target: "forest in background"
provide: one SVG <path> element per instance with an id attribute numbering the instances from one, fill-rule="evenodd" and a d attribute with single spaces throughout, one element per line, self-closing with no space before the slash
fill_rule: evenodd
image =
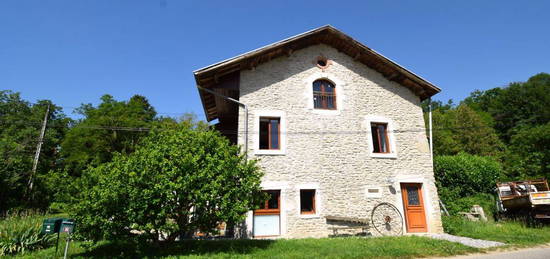
<path id="1" fill-rule="evenodd" d="M 115 153 L 131 154 L 150 129 L 160 125 L 175 124 L 182 120 L 195 120 L 190 114 L 176 119 L 159 115 L 145 97 L 136 95 L 126 101 L 115 100 L 111 95 L 104 95 L 99 105 L 84 104 L 75 110 L 82 118 L 72 119 L 66 115 L 63 108 L 46 99 L 33 103 L 22 99 L 19 93 L 6 90 L 0 92 L 0 213 L 16 210 L 32 209 L 56 211 L 63 211 L 80 190 L 78 185 L 83 171 L 111 161 Z M 446 203 L 452 213 L 462 210 L 474 203 L 491 203 L 491 194 L 497 180 L 514 180 L 550 177 L 550 74 L 540 73 L 523 82 L 514 82 L 505 87 L 498 87 L 483 91 L 475 91 L 456 105 L 451 99 L 447 102 L 433 101 L 433 133 L 435 173 L 441 199 Z M 43 119 L 48 105 L 50 110 L 36 175 L 31 175 L 34 156 Z M 428 101 L 423 103 L 424 112 L 428 110 Z M 28 184 L 31 178 L 34 184 L 32 190 Z"/>
<path id="2" fill-rule="evenodd" d="M 550 74 L 542 73 L 530 77 L 526 82 L 514 82 L 505 87 L 498 87 L 483 91 L 475 91 L 456 105 L 451 99 L 445 103 L 440 101 L 432 102 L 434 159 L 435 176 L 440 198 L 447 206 L 452 215 L 462 211 L 466 211 L 474 204 L 482 205 L 489 213 L 494 212 L 494 192 L 496 181 L 525 180 L 550 177 Z M 422 103 L 426 112 L 428 102 Z"/>

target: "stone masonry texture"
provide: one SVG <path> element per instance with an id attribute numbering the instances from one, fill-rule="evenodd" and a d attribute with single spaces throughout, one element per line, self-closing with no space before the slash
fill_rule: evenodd
<path id="1" fill-rule="evenodd" d="M 434 181 L 433 170 L 419 97 L 407 88 L 385 78 L 379 73 L 330 46 L 319 44 L 296 51 L 289 56 L 275 59 L 260 65 L 252 70 L 242 70 L 240 80 L 240 101 L 249 106 L 249 124 L 248 153 L 251 159 L 257 159 L 264 173 L 263 182 L 275 185 L 280 184 L 282 217 L 281 222 L 281 238 L 324 237 L 332 235 L 331 226 L 324 216 L 370 218 L 371 209 L 380 202 L 392 203 L 403 212 L 399 178 L 422 179 L 424 193 L 424 203 L 429 233 L 442 233 L 437 191 Z M 255 115 L 259 111 L 284 111 L 286 132 L 285 153 L 276 155 L 256 155 L 255 126 L 257 119 Z M 366 116 L 378 116 L 392 120 L 395 158 L 372 157 L 369 151 L 370 128 L 366 121 Z M 322 112 L 313 109 L 311 95 L 311 78 L 327 78 L 337 84 L 338 111 Z M 299 187 L 308 185 L 317 185 L 317 215 L 300 216 Z M 382 198 L 366 198 L 366 186 L 376 186 L 382 189 Z M 244 143 L 244 112 L 241 108 L 239 112 L 239 145 Z M 320 55 L 332 61 L 331 65 L 323 71 L 314 63 Z"/>

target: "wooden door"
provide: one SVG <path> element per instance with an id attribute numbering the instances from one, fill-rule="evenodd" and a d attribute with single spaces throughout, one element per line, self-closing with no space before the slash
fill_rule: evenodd
<path id="1" fill-rule="evenodd" d="M 425 213 L 424 204 L 422 194 L 422 183 L 402 183 L 401 186 L 402 197 L 403 197 L 405 219 L 407 228 L 407 232 L 427 232 L 426 218 Z"/>

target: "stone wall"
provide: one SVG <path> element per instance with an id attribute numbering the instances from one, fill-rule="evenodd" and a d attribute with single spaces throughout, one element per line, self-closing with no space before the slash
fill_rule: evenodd
<path id="1" fill-rule="evenodd" d="M 324 45 L 316 45 L 294 52 L 291 56 L 278 58 L 258 66 L 253 70 L 242 70 L 240 80 L 240 101 L 249 106 L 249 133 L 248 144 L 250 157 L 258 160 L 265 173 L 263 180 L 264 188 L 281 189 L 281 237 L 323 237 L 333 234 L 324 216 L 335 216 L 369 218 L 373 206 L 381 202 L 389 202 L 403 209 L 399 182 L 422 182 L 425 206 L 429 232 L 442 232 L 438 201 L 429 149 L 419 97 L 406 88 L 388 80 L 380 74 L 331 47 Z M 271 154 L 258 154 L 258 116 L 268 114 L 282 114 L 282 151 Z M 377 157 L 371 153 L 370 129 L 368 119 L 377 118 L 388 121 L 393 132 L 390 136 L 394 145 L 393 154 L 383 157 Z M 312 82 L 320 78 L 328 79 L 336 83 L 337 111 L 322 111 L 313 109 Z M 313 215 L 300 215 L 299 189 L 317 188 L 317 213 Z M 382 198 L 366 198 L 366 186 L 381 187 Z M 315 61 L 321 55 L 331 60 L 332 64 L 324 71 L 317 67 Z M 241 108 L 239 119 L 239 144 L 244 144 L 243 111 Z M 252 222 L 250 218 L 247 222 L 250 235 Z"/>

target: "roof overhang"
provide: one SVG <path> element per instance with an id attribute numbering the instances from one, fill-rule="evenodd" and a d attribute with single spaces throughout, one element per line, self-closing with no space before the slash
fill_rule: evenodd
<path id="1" fill-rule="evenodd" d="M 438 87 L 388 58 L 382 55 L 333 27 L 329 25 L 327 25 L 280 41 L 222 61 L 197 70 L 193 72 L 197 84 L 206 88 L 211 88 L 220 82 L 220 78 L 244 69 L 252 69 L 260 64 L 268 62 L 273 59 L 282 56 L 290 56 L 292 52 L 316 44 L 325 44 L 331 46 L 348 55 L 354 59 L 377 71 L 390 81 L 394 81 L 410 89 L 423 100 L 428 98 L 436 94 L 441 91 Z M 204 91 L 199 91 L 204 109 L 208 122 L 217 118 L 215 97 L 211 94 Z"/>

